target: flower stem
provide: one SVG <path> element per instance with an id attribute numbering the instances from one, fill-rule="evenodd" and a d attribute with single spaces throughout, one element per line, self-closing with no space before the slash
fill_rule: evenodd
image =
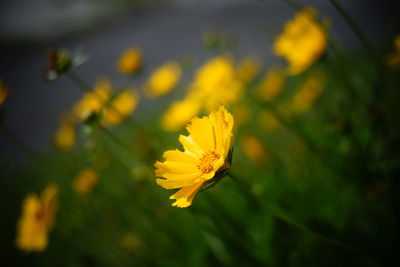
<path id="1" fill-rule="evenodd" d="M 370 260 L 372 264 L 373 262 L 377 267 L 382 265 L 370 256 L 360 250 L 347 245 L 337 240 L 331 238 L 315 231 L 302 224 L 297 222 L 293 219 L 281 211 L 274 207 L 268 204 L 262 200 L 253 193 L 248 186 L 238 179 L 228 171 L 226 175 L 237 184 L 242 192 L 243 192 L 259 205 L 267 210 L 276 217 L 282 221 L 293 227 L 303 231 L 314 236 L 323 241 L 336 246 Z"/>
<path id="2" fill-rule="evenodd" d="M 3 126 L 0 126 L 0 132 L 3 136 L 5 138 L 16 147 L 21 152 L 27 157 L 31 159 L 35 159 L 37 154 L 37 152 L 28 145 L 13 132 Z"/>
<path id="3" fill-rule="evenodd" d="M 377 74 L 378 82 L 383 88 L 379 88 L 378 86 L 375 86 L 374 95 L 374 99 L 376 103 L 380 103 L 379 102 L 382 96 L 382 90 L 385 86 L 382 67 L 379 59 L 375 52 L 375 51 L 371 43 L 367 38 L 363 32 L 358 26 L 353 19 L 347 12 L 339 3 L 338 1 L 334 0 L 328 0 L 334 7 L 346 22 L 357 37 L 365 49 L 371 60 Z"/>

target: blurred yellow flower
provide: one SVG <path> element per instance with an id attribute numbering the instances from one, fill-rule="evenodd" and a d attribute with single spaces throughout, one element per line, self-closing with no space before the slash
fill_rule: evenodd
<path id="1" fill-rule="evenodd" d="M 146 94 L 149 97 L 158 97 L 168 93 L 174 88 L 175 88 L 179 81 L 181 77 L 181 67 L 176 61 L 171 61 L 164 64 L 155 70 L 151 75 L 145 86 Z"/>
<path id="2" fill-rule="evenodd" d="M 120 93 L 113 99 L 111 101 L 108 106 L 105 107 L 103 117 L 103 123 L 108 126 L 116 125 L 120 123 L 126 118 L 132 114 L 136 108 L 139 101 L 139 95 L 132 89 L 127 89 Z"/>
<path id="3" fill-rule="evenodd" d="M 272 131 L 282 127 L 281 123 L 279 121 L 276 117 L 275 115 L 270 112 L 266 111 L 263 111 L 260 115 L 259 120 L 259 124 L 261 128 L 266 130 L 267 131 Z"/>
<path id="4" fill-rule="evenodd" d="M 221 105 L 230 105 L 235 103 L 242 98 L 243 85 L 237 77 L 234 65 L 231 59 L 227 56 L 218 56 L 211 59 L 198 69 L 195 75 L 194 81 L 190 84 L 188 96 L 190 98 L 196 99 L 201 102 L 203 108 L 208 112 L 209 112 L 217 108 Z"/>
<path id="5" fill-rule="evenodd" d="M 54 141 L 55 139 L 55 144 L 60 148 L 64 150 L 68 150 L 72 149 L 75 144 L 75 125 L 76 123 L 73 114 L 67 113 L 66 114 L 62 114 L 59 121 L 60 125 L 55 134 Z"/>
<path id="6" fill-rule="evenodd" d="M 8 95 L 9 90 L 5 86 L 2 80 L 0 78 L 0 105 L 2 105 L 6 99 Z"/>
<path id="7" fill-rule="evenodd" d="M 124 51 L 117 62 L 117 68 L 120 73 L 126 74 L 128 75 L 137 73 L 140 69 L 142 65 L 142 52 L 140 48 L 136 47 L 131 47 Z"/>
<path id="8" fill-rule="evenodd" d="M 57 210 L 58 186 L 51 184 L 46 187 L 42 193 L 40 198 L 34 193 L 29 194 L 23 201 L 22 213 L 17 225 L 17 234 L 16 243 L 19 249 L 27 252 L 36 251 L 42 251 L 47 247 L 48 241 L 48 233 L 51 229 L 54 223 L 55 214 Z"/>
<path id="9" fill-rule="evenodd" d="M 260 60 L 253 56 L 248 56 L 243 59 L 239 64 L 236 70 L 238 78 L 243 82 L 246 83 L 252 82 L 258 73 L 259 73 L 261 66 Z"/>
<path id="10" fill-rule="evenodd" d="M 184 99 L 179 101 L 174 102 L 163 115 L 161 119 L 161 127 L 166 131 L 171 132 L 178 131 L 194 117 L 199 113 L 201 107 L 198 101 L 190 99 Z"/>
<path id="11" fill-rule="evenodd" d="M 386 61 L 387 63 L 391 68 L 395 69 L 400 67 L 400 35 L 397 35 L 394 39 L 393 44 L 394 42 L 394 51 L 386 56 Z"/>
<path id="12" fill-rule="evenodd" d="M 254 136 L 249 135 L 242 138 L 240 143 L 243 151 L 246 156 L 256 165 L 262 166 L 263 165 L 267 162 L 268 156 L 265 150 L 263 145 L 259 139 Z"/>
<path id="13" fill-rule="evenodd" d="M 325 75 L 321 72 L 315 72 L 310 75 L 300 87 L 295 94 L 289 104 L 289 108 L 291 113 L 298 114 L 303 113 L 307 111 L 312 107 L 314 103 L 324 90 L 325 80 Z"/>
<path id="14" fill-rule="evenodd" d="M 89 194 L 92 190 L 93 187 L 97 184 L 98 180 L 98 176 L 96 172 L 92 169 L 90 168 L 86 168 L 81 171 L 80 172 L 73 182 L 73 188 L 75 192 L 81 195 L 85 195 Z"/>
<path id="15" fill-rule="evenodd" d="M 236 70 L 230 57 L 224 55 L 212 58 L 199 68 L 195 74 L 193 81 L 189 84 L 188 92 L 183 100 L 178 101 L 172 104 L 163 116 L 161 120 L 161 127 L 167 131 L 178 131 L 188 122 L 202 110 L 209 112 L 216 109 L 221 105 L 230 105 L 236 103 L 241 99 L 244 87 L 242 82 L 237 77 Z"/>
<path id="16" fill-rule="evenodd" d="M 85 93 L 81 100 L 76 104 L 73 110 L 75 114 L 80 120 L 85 121 L 91 114 L 97 114 L 103 110 L 103 114 L 102 123 L 107 126 L 112 126 L 121 123 L 123 119 L 132 114 L 138 104 L 139 98 L 138 94 L 132 89 L 127 89 L 117 94 L 116 96 L 112 97 L 112 86 L 108 79 L 104 78 L 101 78 L 97 80 L 93 91 Z"/>
<path id="17" fill-rule="evenodd" d="M 277 38 L 274 44 L 274 53 L 285 58 L 289 62 L 288 72 L 292 75 L 297 75 L 304 71 L 312 65 L 325 52 L 327 44 L 327 38 L 324 30 L 321 25 L 317 22 L 315 9 L 309 7 L 303 9 L 298 12 L 295 18 L 285 24 L 284 31 Z"/>
<path id="18" fill-rule="evenodd" d="M 271 68 L 264 77 L 260 83 L 260 84 L 257 89 L 257 94 L 260 100 L 267 102 L 273 101 L 280 93 L 283 87 L 285 79 L 285 74 L 283 70 L 279 68 Z"/>
<path id="19" fill-rule="evenodd" d="M 99 113 L 110 97 L 111 89 L 111 84 L 108 79 L 104 78 L 100 78 L 96 81 L 93 92 L 85 92 L 81 100 L 77 102 L 73 109 L 74 113 L 81 121 L 85 121 L 88 117 L 94 113 Z"/>
<path id="20" fill-rule="evenodd" d="M 163 155 L 165 162 L 155 162 L 157 180 L 157 184 L 167 189 L 171 189 L 182 188 L 169 198 L 177 200 L 171 205 L 183 208 L 191 205 L 194 197 L 201 187 L 215 176 L 216 172 L 229 168 L 227 157 L 231 147 L 233 122 L 233 116 L 222 106 L 216 111 L 212 112 L 209 116 L 205 116 L 201 118 L 194 118 L 186 128 L 189 134 L 188 136 L 180 135 L 179 142 L 184 146 L 184 151 L 177 150 L 168 150 Z"/>

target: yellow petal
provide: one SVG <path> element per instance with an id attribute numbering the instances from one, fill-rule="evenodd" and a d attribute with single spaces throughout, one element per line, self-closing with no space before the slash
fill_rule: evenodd
<path id="1" fill-rule="evenodd" d="M 176 206 L 182 208 L 189 207 L 192 203 L 193 199 L 196 194 L 200 189 L 203 183 L 202 182 L 190 186 L 184 187 L 175 193 L 174 195 L 170 196 L 170 199 L 174 199 L 176 200 L 172 205 L 172 206 Z"/>

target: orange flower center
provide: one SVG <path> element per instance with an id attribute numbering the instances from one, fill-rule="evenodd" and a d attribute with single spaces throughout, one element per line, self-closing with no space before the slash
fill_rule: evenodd
<path id="1" fill-rule="evenodd" d="M 210 173 L 213 169 L 213 164 L 219 157 L 220 156 L 216 153 L 217 152 L 211 151 L 204 154 L 203 155 L 200 159 L 200 163 L 197 166 L 200 171 L 202 171 L 203 174 L 208 173 Z"/>

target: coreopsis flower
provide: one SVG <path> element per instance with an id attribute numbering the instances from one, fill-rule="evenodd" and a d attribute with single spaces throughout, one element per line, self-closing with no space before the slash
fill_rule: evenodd
<path id="1" fill-rule="evenodd" d="M 67 113 L 62 115 L 60 118 L 60 123 L 59 127 L 56 132 L 54 138 L 55 144 L 60 148 L 64 150 L 68 150 L 72 149 L 75 144 L 75 140 L 76 138 L 75 133 L 75 129 L 76 121 L 73 115 L 74 114 Z"/>
<path id="2" fill-rule="evenodd" d="M 48 246 L 48 233 L 51 229 L 53 227 L 55 215 L 57 210 L 58 186 L 51 184 L 46 187 L 39 198 L 36 194 L 32 193 L 25 198 L 23 202 L 22 214 L 17 225 L 17 234 L 16 243 L 18 248 L 26 252 L 37 251 L 42 251 Z"/>
<path id="3" fill-rule="evenodd" d="M 73 110 L 75 115 L 82 121 L 84 121 L 89 118 L 92 114 L 100 112 L 105 104 L 106 104 L 110 97 L 111 91 L 111 84 L 108 79 L 104 78 L 100 78 L 95 82 L 94 90 L 90 92 L 86 92 L 80 100 L 75 105 Z"/>
<path id="4" fill-rule="evenodd" d="M 315 9 L 308 7 L 310 8 L 305 8 L 299 11 L 295 17 L 285 25 L 283 32 L 277 38 L 274 44 L 274 53 L 285 58 L 287 60 L 289 65 L 288 70 L 289 74 L 296 75 L 301 73 L 311 66 L 314 62 L 318 60 L 325 51 L 327 46 L 327 39 L 326 34 L 323 28 L 316 19 L 316 13 Z"/>
<path id="5" fill-rule="evenodd" d="M 257 137 L 249 135 L 242 138 L 240 143 L 243 151 L 246 156 L 256 165 L 262 166 L 267 162 L 268 156 L 268 155 L 265 150 L 263 145 L 259 139 Z"/>
<path id="6" fill-rule="evenodd" d="M 139 100 L 138 94 L 132 89 L 127 89 L 113 96 L 112 86 L 108 79 L 102 78 L 97 80 L 93 91 L 85 93 L 80 101 L 75 105 L 74 110 L 75 115 L 82 121 L 86 121 L 91 115 L 102 113 L 102 118 L 101 122 L 106 126 L 110 126 L 117 125 L 134 112 Z"/>
<path id="7" fill-rule="evenodd" d="M 228 56 L 218 56 L 213 58 L 200 67 L 196 73 L 193 81 L 189 86 L 188 98 L 197 99 L 205 110 L 209 112 L 217 108 L 221 105 L 230 105 L 240 101 L 244 87 L 242 82 L 238 79 L 233 62 Z"/>
<path id="8" fill-rule="evenodd" d="M 73 188 L 76 193 L 82 195 L 86 195 L 90 193 L 95 185 L 97 184 L 98 180 L 98 176 L 96 172 L 91 168 L 86 168 L 81 171 L 73 181 Z"/>
<path id="9" fill-rule="evenodd" d="M 161 120 L 161 124 L 162 128 L 168 131 L 175 131 L 179 130 L 188 122 L 202 110 L 209 112 L 216 109 L 221 105 L 231 105 L 237 103 L 241 98 L 244 88 L 243 84 L 238 78 L 236 74 L 236 70 L 230 57 L 226 56 L 218 56 L 211 59 L 198 69 L 193 80 L 190 84 L 185 98 L 174 103 L 170 107 L 163 116 Z"/>
<path id="10" fill-rule="evenodd" d="M 386 56 L 386 61 L 389 66 L 394 69 L 395 69 L 400 67 L 400 35 L 397 35 L 394 39 L 393 41 L 394 51 L 390 53 Z"/>
<path id="11" fill-rule="evenodd" d="M 289 112 L 296 114 L 300 114 L 306 112 L 312 107 L 314 103 L 322 93 L 324 89 L 325 81 L 325 75 L 321 72 L 315 72 L 310 75 L 300 87 L 294 95 L 292 99 L 288 104 Z"/>
<path id="12" fill-rule="evenodd" d="M 0 105 L 2 105 L 7 98 L 8 97 L 9 89 L 5 87 L 5 86 L 2 80 L 0 78 Z"/>
<path id="13" fill-rule="evenodd" d="M 103 119 L 103 123 L 107 126 L 117 125 L 123 121 L 126 118 L 133 113 L 137 106 L 139 101 L 139 95 L 132 89 L 128 88 L 121 92 L 109 102 L 108 106 L 104 107 Z"/>
<path id="14" fill-rule="evenodd" d="M 129 75 L 137 73 L 141 68 L 142 66 L 142 52 L 140 48 L 136 47 L 133 47 L 126 49 L 121 55 L 118 61 L 117 62 L 117 68 L 120 73 Z"/>
<path id="15" fill-rule="evenodd" d="M 145 86 L 146 93 L 148 97 L 158 97 L 168 93 L 174 88 L 175 88 L 179 81 L 181 77 L 181 67 L 176 61 L 171 61 L 164 64 L 158 68 L 152 73 Z"/>
<path id="16" fill-rule="evenodd" d="M 189 98 L 178 101 L 174 102 L 163 115 L 161 119 L 161 126 L 165 131 L 172 132 L 180 130 L 185 125 L 193 118 L 198 114 L 201 108 L 200 103 L 197 101 Z"/>
<path id="17" fill-rule="evenodd" d="M 284 84 L 285 78 L 285 74 L 283 70 L 279 68 L 271 68 L 267 73 L 260 83 L 257 89 L 257 96 L 258 96 L 260 100 L 267 102 L 273 101 L 280 93 L 282 90 Z"/>
<path id="18" fill-rule="evenodd" d="M 172 205 L 182 208 L 190 206 L 196 193 L 205 185 L 210 184 L 218 172 L 225 170 L 229 167 L 228 156 L 231 150 L 232 140 L 233 117 L 222 105 L 217 111 L 213 111 L 207 116 L 200 118 L 195 118 L 187 125 L 186 129 L 190 135 L 180 135 L 179 142 L 183 145 L 184 151 L 177 150 L 168 150 L 163 154 L 164 162 L 155 162 L 157 180 L 156 181 L 159 185 L 166 189 L 172 189 L 181 188 L 169 198 L 176 200 Z"/>
<path id="19" fill-rule="evenodd" d="M 261 65 L 260 61 L 255 57 L 253 56 L 248 56 L 243 59 L 239 64 L 236 70 L 238 78 L 242 81 L 242 82 L 247 83 L 251 82 L 257 76 L 260 71 Z"/>

